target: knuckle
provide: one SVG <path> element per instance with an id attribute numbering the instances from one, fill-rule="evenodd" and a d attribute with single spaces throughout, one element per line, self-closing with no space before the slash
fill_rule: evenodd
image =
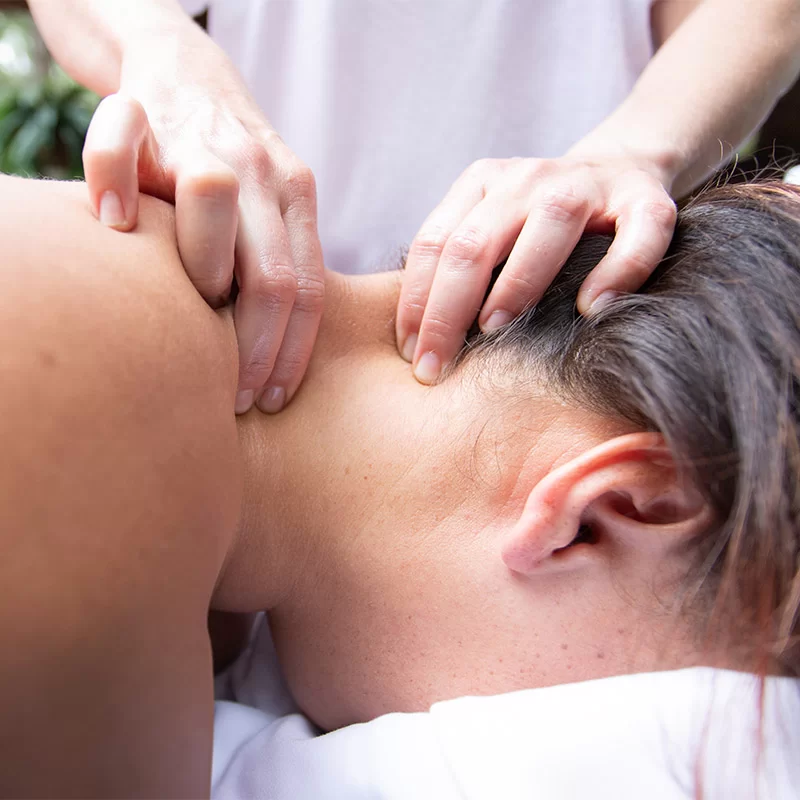
<path id="1" fill-rule="evenodd" d="M 642 210 L 649 217 L 660 227 L 667 230 L 671 233 L 677 219 L 677 208 L 675 202 L 669 197 L 664 195 L 658 199 L 655 199 L 645 203 Z"/>
<path id="2" fill-rule="evenodd" d="M 294 201 L 313 200 L 316 196 L 316 182 L 311 169 L 304 164 L 298 164 L 290 169 L 286 179 L 286 192 L 289 199 Z"/>
<path id="3" fill-rule="evenodd" d="M 433 226 L 425 228 L 417 235 L 412 244 L 410 251 L 410 256 L 421 257 L 439 257 L 448 241 L 448 233 L 445 229 Z"/>
<path id="4" fill-rule="evenodd" d="M 417 321 L 423 318 L 426 305 L 426 297 L 419 292 L 413 292 L 402 298 L 399 304 L 398 311 L 398 317 L 410 321 Z"/>
<path id="5" fill-rule="evenodd" d="M 253 388 L 257 388 L 262 385 L 269 377 L 275 364 L 276 354 L 270 350 L 265 352 L 254 352 L 246 362 L 242 362 L 240 370 L 240 384 Z"/>
<path id="6" fill-rule="evenodd" d="M 237 167 L 241 167 L 247 164 L 250 154 L 256 149 L 257 144 L 244 128 L 235 126 L 220 134 L 214 145 L 214 151 L 223 162 Z M 215 126 L 214 122 L 208 122 L 207 127 L 213 130 Z"/>
<path id="7" fill-rule="evenodd" d="M 403 326 L 402 330 L 406 330 L 410 328 L 418 329 L 424 316 L 425 306 L 422 304 L 410 302 L 403 302 L 398 309 L 398 330 L 400 325 Z"/>
<path id="8" fill-rule="evenodd" d="M 117 112 L 123 111 L 141 116 L 145 115 L 144 109 L 141 103 L 132 96 L 123 92 L 118 91 L 103 98 L 97 108 L 101 106 L 105 108 L 113 109 Z"/>
<path id="9" fill-rule="evenodd" d="M 259 180 L 263 180 L 271 177 L 274 172 L 274 166 L 272 157 L 266 148 L 251 138 L 241 151 L 246 162 Z"/>
<path id="10" fill-rule="evenodd" d="M 429 310 L 428 314 L 423 321 L 422 330 L 425 336 L 429 341 L 444 342 L 449 342 L 455 338 L 459 338 L 463 336 L 463 331 L 458 330 L 454 324 L 448 319 L 443 309 L 436 309 L 434 310 Z"/>
<path id="11" fill-rule="evenodd" d="M 292 301 L 297 292 L 298 280 L 291 266 L 279 264 L 271 264 L 266 268 L 258 271 L 248 288 L 266 305 L 273 306 L 281 306 Z"/>
<path id="12" fill-rule="evenodd" d="M 523 156 L 511 156 L 513 157 L 504 159 L 499 163 L 505 171 L 513 173 L 514 175 L 527 174 L 537 169 L 539 160 L 535 158 L 526 158 Z"/>
<path id="13" fill-rule="evenodd" d="M 472 186 L 485 184 L 491 177 L 497 173 L 502 160 L 489 158 L 481 158 L 471 163 L 460 175 L 454 183 L 454 187 L 459 186 Z"/>
<path id="14" fill-rule="evenodd" d="M 188 168 L 179 178 L 181 192 L 199 198 L 235 202 L 238 198 L 240 185 L 238 176 L 233 169 L 224 164 L 220 164 L 211 168 Z"/>
<path id="15" fill-rule="evenodd" d="M 273 369 L 272 377 L 279 383 L 294 383 L 301 379 L 308 365 L 312 347 L 303 342 L 284 342 Z"/>
<path id="16" fill-rule="evenodd" d="M 623 266 L 623 270 L 629 277 L 643 281 L 651 274 L 656 265 L 651 257 L 646 252 L 639 249 L 635 249 L 626 254 Z"/>
<path id="17" fill-rule="evenodd" d="M 267 125 L 263 125 L 255 129 L 255 132 L 261 144 L 265 147 L 270 150 L 286 146 L 284 141 L 277 131 Z"/>
<path id="18" fill-rule="evenodd" d="M 522 273 L 503 275 L 504 292 L 515 301 L 515 304 L 523 306 L 537 299 L 541 293 L 541 284 L 535 280 L 535 276 Z"/>
<path id="19" fill-rule="evenodd" d="M 91 124 L 116 127 L 121 124 L 127 124 L 137 127 L 147 124 L 148 117 L 141 103 L 131 96 L 120 93 L 115 93 L 102 99 L 96 108 Z"/>
<path id="20" fill-rule="evenodd" d="M 428 300 L 431 286 L 425 282 L 419 281 L 413 282 L 406 282 L 401 293 L 400 307 L 406 307 L 412 311 L 424 309 Z"/>
<path id="21" fill-rule="evenodd" d="M 87 139 L 83 152 L 83 158 L 84 166 L 87 171 L 107 171 L 117 167 L 123 162 L 130 160 L 133 154 L 133 148 L 121 143 L 111 145 L 94 143 Z"/>
<path id="22" fill-rule="evenodd" d="M 325 285 L 324 278 L 320 276 L 305 275 L 297 280 L 297 285 L 294 306 L 299 311 L 315 315 L 321 313 L 324 306 L 325 292 Z"/>
<path id="23" fill-rule="evenodd" d="M 466 172 L 471 173 L 475 175 L 482 176 L 487 174 L 494 170 L 498 164 L 498 160 L 490 158 L 482 158 L 475 161 L 467 168 Z"/>
<path id="24" fill-rule="evenodd" d="M 510 178 L 516 186 L 528 191 L 534 186 L 539 177 L 540 173 L 539 168 L 533 159 L 525 159 L 516 166 Z"/>
<path id="25" fill-rule="evenodd" d="M 457 262 L 464 262 L 471 263 L 483 260 L 489 251 L 490 245 L 490 236 L 482 230 L 474 227 L 466 227 L 456 231 L 448 241 L 445 255 Z"/>
<path id="26" fill-rule="evenodd" d="M 556 169 L 556 166 L 552 159 L 528 158 L 519 166 L 530 182 L 544 178 L 554 173 Z"/>
<path id="27" fill-rule="evenodd" d="M 588 209 L 589 201 L 585 194 L 577 192 L 571 187 L 551 187 L 543 192 L 541 198 L 541 204 L 544 216 L 549 221 L 561 224 L 573 224 L 583 219 Z"/>

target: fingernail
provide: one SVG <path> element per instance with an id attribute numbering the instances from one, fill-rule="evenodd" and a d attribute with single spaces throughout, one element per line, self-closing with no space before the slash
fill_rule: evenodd
<path id="1" fill-rule="evenodd" d="M 238 415 L 245 413 L 253 406 L 254 390 L 242 390 L 237 393 L 235 403 L 235 413 Z"/>
<path id="2" fill-rule="evenodd" d="M 126 221 L 124 209 L 119 195 L 113 191 L 105 191 L 101 197 L 99 208 L 99 216 L 101 223 L 112 228 L 124 226 Z"/>
<path id="3" fill-rule="evenodd" d="M 441 371 L 441 363 L 439 358 L 434 352 L 430 351 L 423 354 L 419 360 L 414 370 L 415 377 L 421 382 L 427 384 L 435 382 L 439 376 Z"/>
<path id="4" fill-rule="evenodd" d="M 604 308 L 615 299 L 620 296 L 621 292 L 612 291 L 608 290 L 601 293 L 592 303 L 589 308 L 589 314 L 596 314 Z"/>
<path id="5" fill-rule="evenodd" d="M 512 316 L 508 312 L 500 310 L 495 310 L 481 327 L 484 332 L 488 332 L 493 331 L 506 325 L 512 320 Z"/>
<path id="6" fill-rule="evenodd" d="M 286 392 L 284 387 L 268 387 L 260 397 L 257 402 L 257 406 L 261 411 L 269 414 L 273 414 L 277 413 L 283 409 L 286 403 Z"/>
<path id="7" fill-rule="evenodd" d="M 401 355 L 403 359 L 410 363 L 412 362 L 418 339 L 418 334 L 415 333 L 408 336 L 401 350 Z"/>

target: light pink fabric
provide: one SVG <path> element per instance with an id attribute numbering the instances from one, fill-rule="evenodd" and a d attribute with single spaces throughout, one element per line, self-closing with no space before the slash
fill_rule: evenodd
<path id="1" fill-rule="evenodd" d="M 233 59 L 265 113 L 286 142 L 315 171 L 318 187 L 320 232 L 328 267 L 359 272 L 383 267 L 413 235 L 464 168 L 481 157 L 559 156 L 611 112 L 627 95 L 651 55 L 648 0 L 209 0 L 182 0 L 191 11 L 210 4 L 210 32 Z"/>

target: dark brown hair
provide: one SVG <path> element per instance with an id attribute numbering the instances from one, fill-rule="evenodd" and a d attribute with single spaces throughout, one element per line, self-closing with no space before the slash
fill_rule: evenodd
<path id="1" fill-rule="evenodd" d="M 798 423 L 800 360 L 800 190 L 778 183 L 716 187 L 700 195 L 680 212 L 675 234 L 666 257 L 639 293 L 621 296 L 596 315 L 584 319 L 574 309 L 580 283 L 608 249 L 609 237 L 586 236 L 540 303 L 498 333 L 472 336 L 459 362 L 478 356 L 523 361 L 520 375 L 535 372 L 555 392 L 582 405 L 664 435 L 676 461 L 715 510 L 717 523 L 693 544 L 693 572 L 688 577 L 687 598 L 703 598 L 707 637 L 715 639 L 714 647 L 747 647 L 746 660 L 759 672 L 800 675 L 799 621 L 800 593 L 800 441 Z"/>

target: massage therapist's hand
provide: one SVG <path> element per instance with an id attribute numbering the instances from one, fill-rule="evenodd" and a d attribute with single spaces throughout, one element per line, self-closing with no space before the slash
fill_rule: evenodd
<path id="1" fill-rule="evenodd" d="M 89 130 L 84 153 L 84 166 L 92 205 L 101 222 L 125 232 L 136 226 L 139 190 L 175 203 L 178 248 L 187 273 L 202 296 L 215 308 L 227 302 L 235 273 L 239 289 L 234 315 L 240 360 L 236 413 L 247 411 L 255 400 L 262 411 L 277 412 L 292 398 L 305 373 L 321 318 L 324 282 L 322 256 L 317 232 L 315 183 L 311 172 L 286 146 L 255 105 L 229 61 L 215 45 L 198 31 L 178 41 L 154 42 L 148 53 L 126 56 L 121 67 L 119 92 L 104 99 L 98 108 Z"/>
<path id="2" fill-rule="evenodd" d="M 397 342 L 402 356 L 413 363 L 416 377 L 423 383 L 432 383 L 463 345 L 464 337 L 480 309 L 479 325 L 485 332 L 502 326 L 538 301 L 585 231 L 616 233 L 610 251 L 585 280 L 578 297 L 578 309 L 584 314 L 599 307 L 617 292 L 637 290 L 652 272 L 669 246 L 676 219 L 676 208 L 665 187 L 666 177 L 626 157 L 598 159 L 570 156 L 553 160 L 527 159 L 480 160 L 468 167 L 440 204 L 429 216 L 410 247 L 397 316 Z M 481 308 L 494 266 L 507 258 L 506 264 Z"/>

